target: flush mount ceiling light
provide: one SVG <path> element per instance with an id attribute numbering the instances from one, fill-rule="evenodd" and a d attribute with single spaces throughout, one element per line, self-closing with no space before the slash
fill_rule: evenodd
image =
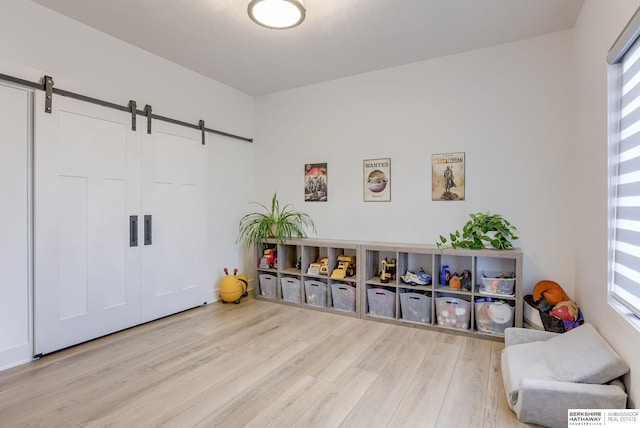
<path id="1" fill-rule="evenodd" d="M 251 19 L 256 23 L 262 26 L 273 29 L 285 29 L 292 28 L 302 23 L 305 18 L 305 9 L 301 0 L 250 0 L 248 6 L 248 13 Z"/>

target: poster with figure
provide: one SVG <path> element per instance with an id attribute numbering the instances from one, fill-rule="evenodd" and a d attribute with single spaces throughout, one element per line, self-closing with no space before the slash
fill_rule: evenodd
<path id="1" fill-rule="evenodd" d="M 363 186 L 365 202 L 388 202 L 391 200 L 390 163 L 390 158 L 384 158 L 382 159 L 371 159 L 363 161 L 363 176 L 364 182 Z"/>
<path id="2" fill-rule="evenodd" d="M 321 202 L 327 202 L 327 163 L 316 163 L 314 164 L 306 164 L 305 167 L 304 179 L 305 197 L 305 202 L 312 202 L 316 201 Z"/>
<path id="3" fill-rule="evenodd" d="M 465 152 L 460 152 L 456 153 L 432 154 L 432 201 L 460 201 L 465 200 Z"/>

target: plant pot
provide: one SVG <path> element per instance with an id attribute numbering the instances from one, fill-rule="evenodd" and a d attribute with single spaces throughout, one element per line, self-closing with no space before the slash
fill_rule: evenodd
<path id="1" fill-rule="evenodd" d="M 490 231 L 485 234 L 485 235 L 489 237 L 491 239 L 488 241 L 484 241 L 484 247 L 489 249 L 493 249 L 494 248 L 491 243 L 491 241 L 496 239 L 496 235 L 499 233 L 496 231 Z"/>

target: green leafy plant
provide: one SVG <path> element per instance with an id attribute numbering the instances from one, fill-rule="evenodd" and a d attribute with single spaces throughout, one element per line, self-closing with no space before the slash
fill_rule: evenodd
<path id="1" fill-rule="evenodd" d="M 492 214 L 488 213 L 480 213 L 470 214 L 470 219 L 463 227 L 461 232 L 458 230 L 449 234 L 449 239 L 441 235 L 436 243 L 439 248 L 447 246 L 448 239 L 452 248 L 482 249 L 489 245 L 495 249 L 508 249 L 513 248 L 512 241 L 517 240 L 516 234 L 517 230 L 515 226 L 498 214 Z"/>
<path id="2" fill-rule="evenodd" d="M 315 234 L 316 231 L 314 222 L 308 214 L 301 212 L 295 211 L 293 205 L 287 204 L 281 207 L 275 192 L 271 200 L 271 208 L 257 202 L 251 202 L 265 209 L 260 212 L 254 212 L 244 215 L 239 222 L 239 235 L 236 242 L 245 241 L 246 246 L 259 245 L 266 239 L 273 239 L 278 243 L 284 243 L 285 240 L 295 236 L 299 238 L 306 237 L 305 229 L 311 227 Z"/>

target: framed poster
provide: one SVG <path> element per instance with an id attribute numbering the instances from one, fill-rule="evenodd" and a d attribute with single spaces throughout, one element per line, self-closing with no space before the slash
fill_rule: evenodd
<path id="1" fill-rule="evenodd" d="M 305 202 L 327 202 L 327 189 L 328 191 L 327 182 L 327 163 L 319 163 L 311 164 L 305 164 L 304 180 L 305 196 Z"/>
<path id="2" fill-rule="evenodd" d="M 465 152 L 460 152 L 456 153 L 432 154 L 432 201 L 460 201 L 465 200 Z"/>
<path id="3" fill-rule="evenodd" d="M 381 159 L 371 159 L 363 161 L 363 177 L 364 181 L 363 185 L 364 197 L 364 202 L 389 202 L 391 198 L 390 158 L 383 158 Z"/>

